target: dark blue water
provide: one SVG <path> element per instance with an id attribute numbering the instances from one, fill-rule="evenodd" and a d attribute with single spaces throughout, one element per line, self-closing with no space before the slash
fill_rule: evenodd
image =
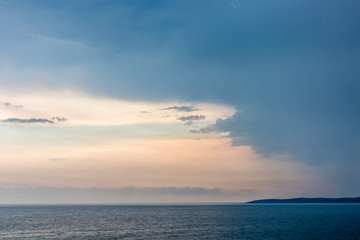
<path id="1" fill-rule="evenodd" d="M 227 205 L 199 206 L 0 206 L 0 239 L 252 239 L 342 239 L 360 239 L 360 205 L 339 204 L 337 205 L 237 205 L 231 206 Z"/>

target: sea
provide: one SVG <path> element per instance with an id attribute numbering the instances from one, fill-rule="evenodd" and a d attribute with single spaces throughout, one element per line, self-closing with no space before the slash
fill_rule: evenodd
<path id="1" fill-rule="evenodd" d="M 254 204 L 246 204 L 222 205 L 217 205 L 56 205 L 46 206 L 34 205 L 14 206 L 6 205 L 0 206 L 0 239 L 109 239 L 187 239 L 222 239 L 257 240 L 305 239 L 324 240 L 334 239 L 345 240 L 360 240 L 360 204 L 267 204 L 262 205 Z"/>

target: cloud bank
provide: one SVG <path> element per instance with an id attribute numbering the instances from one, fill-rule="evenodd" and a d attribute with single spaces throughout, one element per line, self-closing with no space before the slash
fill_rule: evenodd
<path id="1" fill-rule="evenodd" d="M 7 49 L 18 49 L 0 59 L 10 67 L 0 69 L 0 84 L 15 88 L 30 88 L 37 85 L 55 88 L 77 88 L 101 95 L 141 100 L 186 99 L 194 102 L 199 101 L 221 102 L 235 107 L 240 111 L 236 115 L 218 123 L 216 127 L 220 131 L 229 131 L 234 145 L 251 144 L 261 154 L 289 153 L 299 160 L 316 164 L 324 162 L 353 162 L 360 158 L 360 131 L 358 127 L 360 120 L 360 81 L 360 41 L 357 33 L 360 28 L 359 2 L 355 0 L 341 1 L 335 0 L 293 1 L 283 0 L 269 1 L 265 0 L 232 2 L 215 0 L 201 0 L 196 2 L 180 1 L 157 1 L 153 4 L 142 1 L 131 1 L 111 2 L 95 1 L 84 9 L 81 2 L 70 3 L 71 8 L 51 3 L 37 2 L 38 4 L 10 2 L 2 7 L 0 15 L 13 21 L 4 21 L 4 32 L 8 37 L 0 42 Z M 162 109 L 190 112 L 196 110 L 187 105 L 173 105 Z M 82 9 L 82 15 L 78 14 L 76 9 Z M 22 14 L 10 14 L 21 10 Z M 81 66 L 75 70 L 71 66 Z M 51 31 L 55 26 L 56 34 Z M 19 29 L 28 29 L 26 33 Z"/>
<path id="2" fill-rule="evenodd" d="M 244 197 L 251 197 L 257 192 L 252 189 L 245 189 L 229 190 L 217 188 L 185 187 L 145 187 L 141 188 L 130 186 L 119 188 L 61 188 L 47 187 L 29 188 L 25 187 L 9 188 L 0 188 L 0 193 L 2 197 L 0 199 L 0 204 L 57 204 L 72 204 L 76 203 L 87 204 L 109 204 L 130 203 L 134 204 L 139 203 L 180 203 L 203 202 L 235 201 L 238 202 Z"/>

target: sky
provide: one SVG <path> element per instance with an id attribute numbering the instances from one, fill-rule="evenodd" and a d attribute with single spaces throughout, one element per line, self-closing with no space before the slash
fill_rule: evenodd
<path id="1" fill-rule="evenodd" d="M 56 1 L 34 0 L 0 0 L 0 204 L 49 203 L 160 203 L 203 202 L 243 202 L 261 198 L 315 197 L 354 197 L 360 195 L 360 93 L 360 2 L 356 0 L 256 0 L 178 0 L 64 0 Z"/>

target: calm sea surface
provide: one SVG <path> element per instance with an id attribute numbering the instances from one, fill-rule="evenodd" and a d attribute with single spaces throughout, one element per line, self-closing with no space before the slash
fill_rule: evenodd
<path id="1" fill-rule="evenodd" d="M 0 206 L 0 239 L 249 239 L 253 240 L 260 239 L 339 239 L 343 240 L 352 239 L 360 240 L 360 204 L 338 204 L 334 205 L 224 205 L 180 206 L 44 206 Z"/>

